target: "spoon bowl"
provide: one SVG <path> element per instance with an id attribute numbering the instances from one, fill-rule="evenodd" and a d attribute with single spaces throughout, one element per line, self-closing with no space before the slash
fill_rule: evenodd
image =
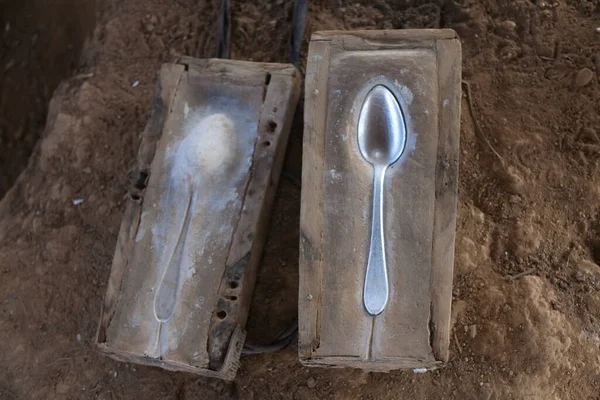
<path id="1" fill-rule="evenodd" d="M 399 104 L 392 92 L 386 87 L 382 85 L 375 85 L 367 95 L 360 112 L 358 124 L 358 144 L 363 158 L 374 166 L 388 166 L 398 160 L 404 151 L 406 140 L 406 129 L 402 112 Z"/>

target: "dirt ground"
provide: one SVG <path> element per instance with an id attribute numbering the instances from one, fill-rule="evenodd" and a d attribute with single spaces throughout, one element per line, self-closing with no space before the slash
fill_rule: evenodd
<path id="1" fill-rule="evenodd" d="M 462 36 L 465 89 L 462 108 L 461 153 L 451 361 L 446 368 L 425 375 L 406 372 L 371 374 L 353 370 L 307 369 L 298 364 L 295 345 L 277 354 L 244 357 L 237 379 L 232 384 L 113 361 L 97 353 L 92 346 L 124 204 L 127 178 L 150 107 L 156 72 L 161 64 L 183 54 L 199 57 L 213 56 L 219 1 L 171 0 L 71 1 L 5 1 L 0 4 L 0 194 L 13 185 L 0 202 L 0 399 L 536 399 L 600 399 L 600 136 L 600 88 L 597 74 L 600 70 L 600 6 L 596 0 L 409 0 L 311 1 L 306 35 L 321 29 L 453 28 Z M 297 304 L 299 188 L 285 179 L 280 184 L 248 326 L 250 342 L 267 342 L 295 318 Z M 233 1 L 232 57 L 238 59 L 281 62 L 287 59 L 292 0 L 254 1 Z M 292 131 L 292 144 L 301 141 L 301 123 Z M 297 168 L 298 154 L 291 153 L 287 168 Z M 73 76 L 59 85 L 47 107 L 53 89 L 65 76 Z"/>

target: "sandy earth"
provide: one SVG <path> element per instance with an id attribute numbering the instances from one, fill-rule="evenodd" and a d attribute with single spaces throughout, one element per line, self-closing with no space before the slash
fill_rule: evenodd
<path id="1" fill-rule="evenodd" d="M 465 78 L 472 94 L 463 98 L 460 175 L 451 362 L 442 370 L 420 375 L 404 372 L 369 374 L 351 370 L 307 369 L 298 364 L 295 345 L 277 354 L 245 357 L 234 384 L 111 361 L 95 351 L 92 345 L 125 199 L 127 178 L 148 113 L 158 66 L 182 54 L 205 58 L 213 54 L 219 1 L 165 0 L 107 0 L 96 6 L 94 0 L 48 2 L 30 0 L 27 14 L 16 0 L 0 3 L 0 169 L 0 193 L 12 186 L 0 202 L 0 399 L 422 399 L 600 399 L 600 224 L 599 213 L 600 179 L 600 89 L 597 73 L 600 69 L 600 7 L 595 0 L 437 0 L 355 1 L 327 0 L 310 2 L 306 37 L 317 29 L 448 27 L 462 36 Z M 267 342 L 294 318 L 297 304 L 299 188 L 286 179 L 280 185 L 248 326 L 250 342 Z M 266 61 L 286 61 L 292 5 L 290 0 L 233 2 L 233 58 Z M 297 168 L 301 121 L 294 128 L 287 169 Z M 65 76 L 74 76 L 59 85 L 47 109 L 51 91 Z M 38 46 L 25 46 L 38 29 Z M 476 129 L 469 101 L 482 128 Z M 27 29 L 23 26 L 24 14 L 31 15 Z M 39 135 L 47 111 L 47 123 Z"/>

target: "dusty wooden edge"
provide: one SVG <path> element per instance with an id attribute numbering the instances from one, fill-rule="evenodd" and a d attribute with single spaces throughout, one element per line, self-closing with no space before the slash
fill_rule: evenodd
<path id="1" fill-rule="evenodd" d="M 293 75 L 297 73 L 297 69 L 292 64 L 282 63 L 270 63 L 238 60 L 220 59 L 216 58 L 200 59 L 186 56 L 182 56 L 179 60 L 180 64 L 199 66 L 209 71 L 219 71 L 224 67 L 239 68 L 239 67 L 261 71 L 265 71 L 273 73 L 283 73 L 289 75 Z"/>
<path id="2" fill-rule="evenodd" d="M 217 370 L 213 370 L 200 368 L 195 368 L 185 364 L 176 363 L 172 362 L 166 363 L 158 359 L 131 353 L 116 351 L 111 350 L 105 343 L 97 343 L 97 348 L 106 355 L 118 361 L 125 362 L 130 362 L 138 364 L 162 368 L 171 371 L 191 373 L 208 377 L 217 378 L 229 381 L 234 380 L 240 365 L 240 359 L 243 347 L 245 341 L 246 333 L 240 326 L 237 326 L 234 331 L 231 337 L 226 355 L 221 367 Z"/>
<path id="3" fill-rule="evenodd" d="M 453 30 L 447 29 L 424 29 L 422 30 L 389 30 L 367 31 L 327 31 L 317 32 L 313 34 L 311 41 L 320 41 L 338 43 L 345 51 L 375 50 L 382 51 L 380 50 L 427 48 L 436 50 L 437 42 L 444 40 L 457 40 L 457 34 Z"/>
<path id="4" fill-rule="evenodd" d="M 402 29 L 400 30 L 367 30 L 345 31 L 331 30 L 333 31 L 320 31 L 314 32 L 311 36 L 311 42 L 322 41 L 342 41 L 348 38 L 359 38 L 367 41 L 372 40 L 377 45 L 387 42 L 398 42 L 396 46 L 402 46 L 406 43 L 428 41 L 458 39 L 457 33 L 451 29 Z"/>
<path id="5" fill-rule="evenodd" d="M 129 264 L 129 258 L 137 230 L 140 222 L 143 194 L 149 173 L 149 167 L 154 157 L 157 143 L 161 136 L 163 125 L 172 105 L 181 75 L 184 71 L 184 67 L 176 64 L 164 64 L 160 70 L 155 89 L 153 102 L 150 117 L 143 131 L 137 156 L 137 164 L 134 170 L 132 181 L 128 189 L 129 194 L 119 233 L 106 292 L 101 310 L 101 317 L 97 331 L 96 340 L 98 344 L 106 342 L 106 330 L 114 314 L 120 294 L 121 284 L 125 270 Z M 176 79 L 170 79 L 173 75 Z"/>
<path id="6" fill-rule="evenodd" d="M 300 92 L 300 76 L 294 68 L 291 74 L 274 74 L 268 83 L 258 126 L 258 135 L 255 147 L 250 175 L 244 194 L 241 214 L 233 233 L 225 271 L 219 286 L 215 308 L 210 324 L 209 342 L 208 346 L 210 358 L 211 369 L 220 368 L 227 346 L 226 339 L 237 326 L 245 326 L 267 231 L 268 221 L 282 166 L 291 126 Z M 230 318 L 220 319 L 216 315 L 220 311 L 224 311 Z M 231 282 L 235 282 L 236 288 L 231 287 Z"/>
<path id="7" fill-rule="evenodd" d="M 296 68 L 290 64 L 272 63 L 264 63 L 234 60 L 212 59 L 196 59 L 188 57 L 182 57 L 179 62 L 194 70 L 202 75 L 209 75 L 212 80 L 221 79 L 247 86 L 268 86 L 272 75 L 284 75 L 292 78 L 298 74 Z"/>
<path id="8" fill-rule="evenodd" d="M 438 369 L 445 364 L 441 361 L 428 361 L 423 359 L 409 358 L 390 358 L 383 360 L 373 361 L 369 361 L 356 357 L 329 357 L 325 358 L 314 357 L 314 358 L 301 360 L 302 364 L 309 367 L 334 368 L 355 368 L 364 370 L 370 372 L 388 372 L 400 369 L 414 369 L 416 364 L 423 368 L 430 370 Z"/>
<path id="9" fill-rule="evenodd" d="M 434 219 L 432 253 L 432 265 L 445 266 L 432 269 L 431 284 L 430 337 L 434 358 L 446 363 L 449 358 L 450 330 L 456 215 L 458 188 L 461 91 L 461 48 L 460 41 L 456 39 L 451 41 L 437 41 L 438 72 L 439 92 L 441 96 L 438 101 L 440 106 L 439 119 L 439 130 L 436 170 L 435 197 L 436 197 Z"/>
<path id="10" fill-rule="evenodd" d="M 322 237 L 323 223 L 322 219 L 323 211 L 323 173 L 325 142 L 325 137 L 317 132 L 325 132 L 326 119 L 317 116 L 327 114 L 327 94 L 319 81 L 311 78 L 318 75 L 326 83 L 328 78 L 330 46 L 328 42 L 311 42 L 309 46 L 309 61 L 306 72 L 305 105 L 305 125 L 303 143 L 303 155 L 300 230 L 300 260 L 299 297 L 298 301 L 299 313 L 299 327 L 298 350 L 300 360 L 310 359 L 313 353 L 320 345 L 319 335 L 320 331 L 319 310 L 322 305 L 322 292 L 314 293 L 309 292 L 309 288 L 322 288 Z M 320 88 L 325 93 L 319 93 Z M 311 219 L 306 218 L 310 215 Z"/>

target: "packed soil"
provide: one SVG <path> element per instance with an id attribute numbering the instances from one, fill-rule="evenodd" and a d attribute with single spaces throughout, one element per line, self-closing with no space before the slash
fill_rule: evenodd
<path id="1" fill-rule="evenodd" d="M 214 55 L 219 0 L 106 0 L 96 7 L 95 0 L 1 2 L 0 105 L 0 185 L 13 185 L 0 202 L 0 399 L 464 399 L 600 399 L 600 133 L 600 88 L 597 74 L 600 69 L 600 5 L 592 0 L 376 0 L 323 0 L 310 2 L 305 42 L 315 30 L 332 29 L 455 28 L 463 43 L 463 90 L 459 195 L 450 362 L 445 368 L 430 373 L 395 372 L 383 374 L 344 369 L 310 369 L 299 365 L 295 344 L 276 354 L 244 356 L 237 379 L 231 384 L 186 374 L 116 362 L 96 352 L 93 343 L 126 196 L 127 175 L 134 162 L 139 136 L 148 118 L 157 69 L 180 55 L 207 57 Z M 295 318 L 297 305 L 299 189 L 291 180 L 281 180 L 248 324 L 249 342 L 267 343 Z M 232 58 L 261 61 L 287 61 L 292 0 L 233 1 Z M 302 123 L 293 128 L 287 168 L 297 173 Z M 60 84 L 47 105 L 52 90 L 67 74 L 73 76 Z M 43 26 L 34 45 L 31 32 Z M 38 139 L 47 112 L 46 128 Z"/>

